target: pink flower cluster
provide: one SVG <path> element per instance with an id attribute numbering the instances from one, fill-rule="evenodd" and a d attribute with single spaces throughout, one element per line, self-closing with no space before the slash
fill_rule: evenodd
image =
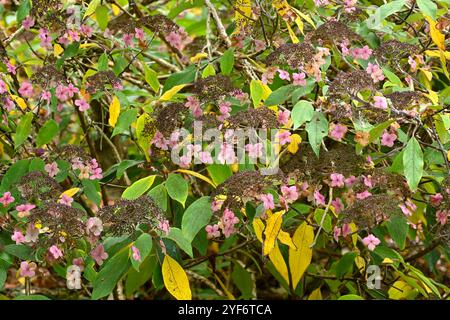
<path id="1" fill-rule="evenodd" d="M 80 158 L 76 158 L 72 159 L 72 169 L 75 170 L 80 170 L 79 176 L 79 179 L 88 179 L 93 180 L 98 179 L 102 179 L 103 175 L 102 174 L 102 169 L 100 168 L 98 163 L 96 159 L 92 159 L 88 162 L 87 163 L 83 163 Z"/>
<path id="2" fill-rule="evenodd" d="M 227 208 L 224 211 L 222 216 L 218 224 L 213 225 L 209 225 L 204 228 L 207 233 L 207 239 L 211 239 L 219 237 L 221 233 L 220 229 L 226 238 L 227 238 L 236 232 L 235 226 L 240 220 L 235 216 L 233 212 Z"/>

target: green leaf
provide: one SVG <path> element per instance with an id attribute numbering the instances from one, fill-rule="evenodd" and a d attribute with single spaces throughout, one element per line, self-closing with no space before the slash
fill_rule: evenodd
<path id="1" fill-rule="evenodd" d="M 423 157 L 423 153 L 420 146 L 414 136 L 409 141 L 407 145 L 404 149 L 403 159 L 404 173 L 408 184 L 412 191 L 415 191 L 422 177 L 423 173 L 423 168 L 424 164 Z"/>
<path id="2" fill-rule="evenodd" d="M 204 196 L 192 203 L 186 210 L 183 215 L 181 225 L 182 231 L 185 236 L 191 243 L 199 231 L 207 225 L 212 215 L 211 206 L 209 196 Z"/>
<path id="3" fill-rule="evenodd" d="M 369 131 L 369 142 L 371 143 L 375 141 L 381 136 L 385 129 L 389 127 L 394 121 L 395 120 L 389 120 L 379 124 L 373 128 Z"/>
<path id="4" fill-rule="evenodd" d="M 173 240 L 174 241 L 175 241 L 178 246 L 191 257 L 193 257 L 192 247 L 191 245 L 191 241 L 188 240 L 180 229 L 172 227 L 170 230 L 168 235 L 163 237 Z"/>
<path id="5" fill-rule="evenodd" d="M 252 79 L 250 85 L 250 93 L 253 104 L 255 108 L 258 107 L 262 99 L 264 91 L 264 89 L 262 85 L 259 81 Z"/>
<path id="6" fill-rule="evenodd" d="M 215 69 L 214 69 L 213 65 L 209 64 L 208 64 L 206 68 L 203 70 L 202 74 L 202 78 L 206 78 L 210 76 L 214 76 L 216 73 Z"/>
<path id="7" fill-rule="evenodd" d="M 20 121 L 16 128 L 16 131 L 13 137 L 15 148 L 16 151 L 25 141 L 29 136 L 31 132 L 32 126 L 33 112 L 29 112 L 22 116 Z"/>
<path id="8" fill-rule="evenodd" d="M 1 267 L 0 268 L 0 290 L 2 289 L 6 280 L 7 276 L 7 271 Z"/>
<path id="9" fill-rule="evenodd" d="M 355 257 L 356 259 L 357 253 L 355 252 L 348 252 L 340 259 L 336 265 L 335 273 L 338 278 L 342 277 L 343 276 L 349 271 L 353 264 Z"/>
<path id="10" fill-rule="evenodd" d="M 130 265 L 129 254 L 128 250 L 124 248 L 106 262 L 102 269 L 101 269 L 93 283 L 93 289 L 91 299 L 93 300 L 97 300 L 110 294 L 114 288 L 121 277 Z"/>
<path id="11" fill-rule="evenodd" d="M 307 123 L 305 128 L 308 134 L 308 139 L 312 149 L 317 156 L 319 156 L 320 148 L 322 142 L 324 137 L 328 136 L 328 122 L 323 113 L 315 111 L 313 117 L 310 122 Z"/>
<path id="12" fill-rule="evenodd" d="M 408 227 L 407 220 L 402 216 L 394 216 L 389 219 L 391 220 L 387 222 L 387 228 L 390 235 L 395 242 L 398 246 L 401 251 L 405 248 L 405 243 L 408 232 Z"/>
<path id="13" fill-rule="evenodd" d="M 369 28 L 378 28 L 381 24 L 382 21 L 391 15 L 401 10 L 405 4 L 407 0 L 397 0 L 385 4 L 377 8 L 375 12 L 371 15 L 369 17 L 366 21 Z"/>
<path id="14" fill-rule="evenodd" d="M 51 119 L 49 119 L 40 129 L 36 139 L 36 143 L 37 147 L 39 147 L 52 141 L 56 134 L 58 133 L 59 129 L 58 125 L 55 120 Z"/>
<path id="15" fill-rule="evenodd" d="M 196 69 L 195 65 L 191 65 L 188 67 L 180 72 L 174 73 L 170 76 L 167 79 L 164 84 L 163 91 L 164 92 L 168 90 L 177 85 L 189 83 L 193 81 L 195 79 Z"/>
<path id="16" fill-rule="evenodd" d="M 323 225 L 323 229 L 327 232 L 331 232 L 332 228 L 331 214 L 327 214 L 324 220 Z M 314 219 L 319 226 L 321 222 L 322 221 L 323 215 L 326 212 L 322 209 L 316 209 L 314 213 Z"/>
<path id="17" fill-rule="evenodd" d="M 6 173 L 2 178 L 1 182 L 0 191 L 2 194 L 9 189 L 11 185 L 15 183 L 24 175 L 28 172 L 29 168 L 30 161 L 27 159 L 21 159 L 23 160 L 19 160 L 10 167 Z"/>
<path id="18" fill-rule="evenodd" d="M 214 164 L 207 166 L 207 170 L 211 178 L 216 185 L 218 185 L 222 183 L 226 180 L 233 175 L 233 173 L 231 169 L 228 165 L 217 164 Z"/>
<path id="19" fill-rule="evenodd" d="M 272 92 L 269 96 L 265 101 L 265 105 L 267 106 L 278 105 L 283 103 L 290 98 L 291 93 L 296 89 L 296 86 L 292 85 L 285 85 Z"/>
<path id="20" fill-rule="evenodd" d="M 22 0 L 20 5 L 17 11 L 16 16 L 17 24 L 20 25 L 25 18 L 29 15 L 30 9 L 31 7 L 30 0 Z"/>
<path id="21" fill-rule="evenodd" d="M 360 296 L 355 294 L 349 294 L 342 296 L 337 299 L 339 300 L 363 300 L 365 299 Z"/>
<path id="22" fill-rule="evenodd" d="M 103 53 L 99 58 L 97 63 L 97 67 L 98 71 L 106 71 L 108 68 L 108 55 L 105 53 Z"/>
<path id="23" fill-rule="evenodd" d="M 25 246 L 27 245 L 23 245 L 9 244 L 11 245 L 7 245 L 3 248 L 4 252 L 5 252 L 18 258 L 22 260 L 31 260 L 31 254 L 32 250 L 31 247 Z"/>
<path id="24" fill-rule="evenodd" d="M 141 264 L 140 267 L 140 271 L 136 271 L 135 269 L 131 268 L 127 275 L 125 286 L 125 290 L 126 296 L 130 296 L 147 282 L 151 277 L 157 263 L 157 259 L 155 254 L 153 254 L 148 256 Z"/>
<path id="25" fill-rule="evenodd" d="M 121 134 L 129 129 L 131 125 L 136 119 L 138 111 L 137 109 L 130 109 L 126 111 L 120 114 L 120 115 L 117 122 L 111 137 L 113 137 L 119 134 Z"/>
<path id="26" fill-rule="evenodd" d="M 254 284 L 252 277 L 249 271 L 248 271 L 241 266 L 239 262 L 235 262 L 232 274 L 231 274 L 233 281 L 240 291 L 241 293 L 241 298 L 244 299 L 249 299 L 253 298 L 253 294 Z"/>
<path id="27" fill-rule="evenodd" d="M 84 179 L 81 181 L 83 186 L 83 190 L 86 196 L 98 206 L 100 206 L 101 197 L 100 192 L 100 187 L 98 181 L 92 180 Z"/>
<path id="28" fill-rule="evenodd" d="M 167 203 L 168 200 L 166 188 L 164 184 L 160 184 L 150 190 L 148 194 L 162 210 L 167 211 L 168 206 Z"/>
<path id="29" fill-rule="evenodd" d="M 314 108 L 311 102 L 304 100 L 299 100 L 295 105 L 292 110 L 291 119 L 292 117 L 293 123 L 293 128 L 294 130 L 298 128 L 304 123 L 311 120 L 313 118 L 314 112 Z"/>
<path id="30" fill-rule="evenodd" d="M 89 4 L 87 8 L 83 17 L 84 20 L 87 16 L 88 16 L 92 15 L 96 10 L 101 1 L 102 0 L 92 0 Z"/>
<path id="31" fill-rule="evenodd" d="M 141 262 L 145 260 L 152 250 L 153 241 L 151 236 L 147 233 L 144 233 L 138 237 L 134 243 L 134 246 L 139 249 L 140 253 L 141 261 L 137 261 L 132 258 L 131 259 L 131 263 L 134 269 L 139 273 Z"/>
<path id="32" fill-rule="evenodd" d="M 145 193 L 152 185 L 156 177 L 156 175 L 153 175 L 140 179 L 127 188 L 125 190 L 122 195 L 122 199 L 132 200 L 136 199 Z"/>
<path id="33" fill-rule="evenodd" d="M 150 86 L 156 94 L 157 93 L 159 92 L 160 85 L 159 81 L 157 77 L 158 76 L 157 72 L 152 69 L 145 64 L 143 64 L 144 68 L 144 76 L 145 80 Z"/>
<path id="34" fill-rule="evenodd" d="M 226 50 L 222 56 L 220 60 L 220 66 L 222 74 L 227 75 L 228 75 L 232 72 L 234 64 L 234 50 L 235 49 L 231 48 L 227 50 Z"/>
<path id="35" fill-rule="evenodd" d="M 184 178 L 180 175 L 171 173 L 166 181 L 166 188 L 168 193 L 171 198 L 177 201 L 183 205 L 183 208 L 188 195 L 188 188 L 189 190 L 188 184 Z"/>
<path id="36" fill-rule="evenodd" d="M 117 166 L 116 177 L 117 178 L 121 178 L 125 171 L 129 168 L 137 165 L 143 162 L 144 161 L 138 160 L 140 161 L 134 160 L 124 160 Z"/>
<path id="37" fill-rule="evenodd" d="M 108 11 L 109 11 L 107 7 L 105 6 L 98 6 L 95 11 L 96 19 L 100 29 L 103 31 L 107 28 L 108 23 L 109 19 Z"/>
<path id="38" fill-rule="evenodd" d="M 435 2 L 431 0 L 417 0 L 416 2 L 420 10 L 425 16 L 429 16 L 430 17 L 435 21 L 437 17 L 437 6 Z"/>

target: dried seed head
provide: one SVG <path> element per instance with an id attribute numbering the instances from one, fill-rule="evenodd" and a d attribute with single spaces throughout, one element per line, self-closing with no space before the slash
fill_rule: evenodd
<path id="1" fill-rule="evenodd" d="M 414 54 L 418 53 L 418 49 L 417 46 L 406 43 L 403 43 L 397 40 L 390 40 L 382 43 L 374 52 L 375 57 L 383 64 L 390 63 L 396 63 L 403 58 L 407 57 Z"/>
<path id="2" fill-rule="evenodd" d="M 305 41 L 305 42 L 294 44 L 287 43 L 280 46 L 266 58 L 266 64 L 270 65 L 274 65 L 287 64 L 293 69 L 298 69 L 304 66 L 308 63 L 313 60 L 315 54 L 315 50 L 311 43 Z"/>
<path id="3" fill-rule="evenodd" d="M 319 26 L 316 30 L 315 30 L 306 36 L 312 41 L 319 41 L 322 43 L 332 44 L 335 43 L 339 43 L 345 40 L 352 41 L 360 40 L 360 36 L 347 27 L 344 23 L 334 20 L 330 20 Z"/>
<path id="4" fill-rule="evenodd" d="M 93 94 L 99 91 L 103 91 L 105 90 L 105 86 L 109 84 L 113 87 L 120 85 L 120 79 L 116 77 L 114 73 L 111 71 L 101 71 L 91 76 L 87 77 L 86 82 L 86 90 L 91 94 Z"/>
<path id="5" fill-rule="evenodd" d="M 235 89 L 230 78 L 221 74 L 217 75 L 211 76 L 197 80 L 193 85 L 192 92 L 197 95 L 198 99 L 203 102 L 216 102 L 221 100 L 231 95 L 231 94 Z"/>
<path id="6" fill-rule="evenodd" d="M 17 186 L 23 198 L 29 203 L 38 203 L 44 201 L 56 200 L 60 195 L 63 191 L 60 185 L 52 178 L 45 173 L 40 171 L 31 171 L 22 177 L 19 181 Z"/>
<path id="7" fill-rule="evenodd" d="M 240 111 L 226 120 L 225 128 L 230 128 L 234 129 L 243 128 L 253 128 L 257 129 L 261 128 L 264 129 L 277 128 L 278 126 L 276 113 L 272 110 L 267 108 L 250 108 L 244 111 Z"/>
<path id="8" fill-rule="evenodd" d="M 348 95 L 352 96 L 356 96 L 359 91 L 366 90 L 374 90 L 374 84 L 372 79 L 369 74 L 363 70 L 355 70 L 348 72 L 339 72 L 335 78 L 330 85 L 329 90 L 329 99 L 332 101 L 338 101 L 344 97 Z"/>
<path id="9" fill-rule="evenodd" d="M 183 125 L 185 117 L 189 114 L 189 110 L 184 104 L 180 103 L 172 103 L 166 106 L 161 106 L 155 111 L 156 115 L 156 126 L 159 131 L 165 136 L 163 137 L 169 138 L 171 134 L 177 129 L 181 128 Z"/>

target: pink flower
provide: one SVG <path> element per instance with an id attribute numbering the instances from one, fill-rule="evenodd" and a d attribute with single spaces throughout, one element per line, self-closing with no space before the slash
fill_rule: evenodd
<path id="1" fill-rule="evenodd" d="M 41 94 L 41 99 L 43 100 L 47 100 L 45 101 L 50 102 L 51 98 L 51 92 L 49 91 L 43 91 Z"/>
<path id="2" fill-rule="evenodd" d="M 24 242 L 25 242 L 25 237 L 21 231 L 14 231 L 13 235 L 11 237 L 12 240 L 15 241 L 16 245 L 20 244 Z"/>
<path id="3" fill-rule="evenodd" d="M 372 251 L 380 244 L 380 240 L 373 235 L 374 234 L 369 234 L 368 236 L 363 239 L 363 244 L 368 247 L 369 250 Z"/>
<path id="4" fill-rule="evenodd" d="M 0 78 L 0 94 L 3 94 L 7 92 L 7 90 L 6 83 L 2 80 Z"/>
<path id="5" fill-rule="evenodd" d="M 436 207 L 440 205 L 440 204 L 443 199 L 443 197 L 441 193 L 436 193 L 438 194 L 432 195 L 431 194 L 430 199 L 431 205 Z"/>
<path id="6" fill-rule="evenodd" d="M 223 204 L 224 200 L 216 199 L 214 199 L 211 204 L 211 209 L 214 213 L 215 212 L 221 209 L 221 208 Z"/>
<path id="7" fill-rule="evenodd" d="M 348 131 L 347 126 L 340 124 L 336 124 L 332 123 L 330 126 L 330 130 L 329 135 L 332 139 L 339 141 L 341 141 L 344 137 L 347 131 Z"/>
<path id="8" fill-rule="evenodd" d="M 199 151 L 198 157 L 201 162 L 201 163 L 206 164 L 212 164 L 213 162 L 212 156 L 211 156 L 210 152 L 205 151 L 201 151 L 200 153 Z"/>
<path id="9" fill-rule="evenodd" d="M 412 72 L 416 71 L 417 69 L 417 63 L 412 56 L 409 56 L 408 58 L 408 62 L 410 66 Z"/>
<path id="10" fill-rule="evenodd" d="M 260 195 L 260 199 L 263 203 L 264 209 L 266 210 L 270 210 L 275 208 L 274 200 L 273 195 L 269 193 L 270 194 L 264 194 Z"/>
<path id="11" fill-rule="evenodd" d="M 39 31 L 39 37 L 41 41 L 40 44 L 42 48 L 52 49 L 51 41 L 51 37 L 49 31 L 46 29 L 41 28 Z"/>
<path id="12" fill-rule="evenodd" d="M 23 25 L 24 29 L 28 30 L 32 27 L 34 26 L 35 22 L 32 16 L 27 16 L 22 22 L 22 27 Z"/>
<path id="13" fill-rule="evenodd" d="M 404 215 L 408 216 L 412 216 L 413 212 L 417 210 L 417 206 L 412 202 L 408 200 L 404 203 L 406 204 L 400 204 L 399 206 L 401 209 Z"/>
<path id="14" fill-rule="evenodd" d="M 16 68 L 10 61 L 6 60 L 5 62 L 7 67 L 7 71 L 12 74 L 15 75 L 16 73 Z"/>
<path id="15" fill-rule="evenodd" d="M 227 208 L 226 208 L 218 224 L 219 228 L 221 228 L 224 235 L 227 238 L 236 232 L 234 225 L 238 223 L 239 219 L 235 216 L 233 212 Z"/>
<path id="16" fill-rule="evenodd" d="M 91 255 L 95 262 L 100 266 L 104 263 L 102 262 L 108 258 L 108 254 L 109 253 L 105 252 L 103 244 L 99 244 L 91 251 Z"/>
<path id="17" fill-rule="evenodd" d="M 83 112 L 89 109 L 90 107 L 90 105 L 83 99 L 79 99 L 75 100 L 75 105 L 79 107 L 79 111 Z"/>
<path id="18" fill-rule="evenodd" d="M 163 221 L 159 221 L 158 228 L 160 230 L 166 234 L 167 235 L 169 234 L 170 224 L 169 226 L 169 221 L 167 220 L 161 220 Z"/>
<path id="19" fill-rule="evenodd" d="M 36 264 L 33 262 L 29 263 L 26 261 L 22 261 L 20 265 L 20 276 L 25 277 L 33 277 L 35 276 Z"/>
<path id="20" fill-rule="evenodd" d="M 450 215 L 450 211 L 446 210 L 438 210 L 436 213 L 436 218 L 442 226 L 443 225 L 447 223 L 447 219 Z"/>
<path id="21" fill-rule="evenodd" d="M 131 247 L 132 251 L 132 258 L 136 261 L 140 262 L 141 260 L 140 250 L 137 247 L 133 246 Z"/>
<path id="22" fill-rule="evenodd" d="M 69 38 L 72 40 L 70 41 L 76 42 L 80 41 L 80 38 L 78 32 L 74 30 L 69 30 L 67 31 Z"/>
<path id="23" fill-rule="evenodd" d="M 359 59 L 368 60 L 372 54 L 372 51 L 367 45 L 362 48 L 356 48 L 352 50 L 352 54 L 355 59 Z"/>
<path id="24" fill-rule="evenodd" d="M 7 207 L 9 204 L 14 202 L 15 200 L 16 199 L 12 196 L 10 195 L 12 194 L 8 191 L 9 192 L 5 192 L 1 198 L 0 196 L 0 203 L 2 203 L 4 207 Z"/>
<path id="25" fill-rule="evenodd" d="M 69 92 L 67 89 L 67 88 L 60 84 L 60 85 L 57 86 L 55 91 L 55 95 L 59 100 L 64 102 L 65 101 L 69 99 Z"/>
<path id="26" fill-rule="evenodd" d="M 280 111 L 279 110 L 277 119 L 278 123 L 279 123 L 286 126 L 288 125 L 290 115 L 290 111 L 288 110 L 284 110 L 286 111 Z"/>
<path id="27" fill-rule="evenodd" d="M 24 81 L 21 85 L 18 91 L 23 97 L 31 97 L 33 94 L 33 87 L 31 83 L 27 81 Z"/>
<path id="28" fill-rule="evenodd" d="M 159 148 L 163 150 L 168 150 L 169 141 L 168 140 L 164 138 L 163 134 L 159 131 L 157 131 L 154 136 L 152 142 L 157 148 Z"/>
<path id="29" fill-rule="evenodd" d="M 284 145 L 291 142 L 291 137 L 290 139 L 291 133 L 292 132 L 286 131 L 280 131 L 282 132 L 278 132 L 277 135 L 276 135 L 279 140 L 280 145 Z"/>
<path id="30" fill-rule="evenodd" d="M 296 201 L 298 199 L 299 195 L 297 188 L 295 185 L 290 187 L 285 185 L 283 186 L 281 186 L 281 192 L 284 198 L 287 203 L 292 203 Z"/>
<path id="31" fill-rule="evenodd" d="M 135 37 L 141 41 L 144 41 L 145 39 L 145 37 L 144 30 L 140 28 L 135 28 Z"/>
<path id="32" fill-rule="evenodd" d="M 394 143 L 397 138 L 396 134 L 385 131 L 382 136 L 381 141 L 381 145 L 389 147 L 393 147 Z"/>
<path id="33" fill-rule="evenodd" d="M 87 220 L 86 225 L 86 233 L 89 235 L 93 235 L 97 237 L 99 237 L 101 233 L 103 230 L 103 225 L 101 219 L 97 217 L 91 217 Z"/>
<path id="34" fill-rule="evenodd" d="M 74 95 L 75 94 L 79 92 L 79 89 L 76 87 L 71 83 L 69 83 L 69 84 L 65 89 L 69 97 L 72 98 Z"/>
<path id="35" fill-rule="evenodd" d="M 368 176 L 364 176 L 363 174 L 363 181 L 364 185 L 368 187 L 369 188 L 373 188 L 374 186 L 374 184 L 370 175 Z"/>
<path id="36" fill-rule="evenodd" d="M 30 215 L 30 211 L 36 207 L 34 204 L 24 204 L 16 206 L 16 210 L 18 211 L 18 217 L 21 218 L 26 217 Z"/>
<path id="37" fill-rule="evenodd" d="M 219 121 L 222 121 L 230 116 L 231 108 L 231 103 L 229 102 L 221 102 L 219 105 L 219 112 L 222 114 L 218 117 Z"/>
<path id="38" fill-rule="evenodd" d="M 293 73 L 293 84 L 297 86 L 305 86 L 306 84 L 306 74 L 302 72 L 300 73 Z"/>
<path id="39" fill-rule="evenodd" d="M 325 197 L 319 192 L 321 191 L 315 190 L 314 193 L 314 199 L 317 205 L 325 205 Z"/>
<path id="40" fill-rule="evenodd" d="M 167 42 L 169 42 L 171 46 L 180 50 L 183 48 L 182 38 L 180 34 L 177 32 L 171 31 L 166 37 Z"/>
<path id="41" fill-rule="evenodd" d="M 186 107 L 190 108 L 193 115 L 196 118 L 200 117 L 203 113 L 202 109 L 201 109 L 199 100 L 194 96 L 189 96 L 187 97 L 187 101 L 185 104 Z"/>
<path id="42" fill-rule="evenodd" d="M 372 78 L 374 83 L 384 80 L 384 76 L 382 71 L 380 67 L 378 65 L 370 63 L 368 63 L 368 67 L 367 67 L 366 71 Z"/>
<path id="43" fill-rule="evenodd" d="M 205 228 L 206 233 L 207 231 L 207 239 L 211 239 L 215 238 L 220 237 L 219 225 L 217 224 L 213 225 L 207 225 Z"/>
<path id="44" fill-rule="evenodd" d="M 363 200 L 373 195 L 367 190 L 364 191 L 356 194 L 356 198 L 360 200 Z"/>
<path id="45" fill-rule="evenodd" d="M 62 204 L 67 206 L 71 206 L 72 202 L 73 202 L 73 198 L 65 194 L 63 194 L 61 198 L 58 202 Z"/>
<path id="46" fill-rule="evenodd" d="M 338 214 L 341 213 L 344 208 L 344 206 L 341 199 L 339 198 L 337 198 L 331 202 L 331 204 L 334 208 L 336 213 Z"/>
<path id="47" fill-rule="evenodd" d="M 344 187 L 345 183 L 345 177 L 341 174 L 337 173 L 333 173 L 330 175 L 331 183 L 331 187 L 337 187 L 341 188 Z"/>
<path id="48" fill-rule="evenodd" d="M 92 37 L 93 32 L 93 28 L 90 26 L 86 25 L 82 24 L 84 25 L 81 25 L 81 32 L 84 36 L 88 38 Z"/>
<path id="49" fill-rule="evenodd" d="M 189 168 L 191 163 L 192 157 L 191 155 L 184 155 L 180 157 L 180 161 L 179 166 L 182 168 Z"/>
<path id="50" fill-rule="evenodd" d="M 220 164 L 232 164 L 236 161 L 236 156 L 234 150 L 233 145 L 229 144 L 225 142 L 220 147 L 220 149 L 219 154 L 217 158 Z"/>
<path id="51" fill-rule="evenodd" d="M 32 242 L 37 242 L 37 241 L 39 237 L 39 231 L 33 223 L 30 223 L 27 228 L 25 236 L 25 242 L 29 243 Z"/>
<path id="52" fill-rule="evenodd" d="M 286 71 L 281 69 L 278 69 L 278 71 L 280 79 L 285 80 L 286 80 L 290 81 L 290 77 L 289 72 Z"/>
<path id="53" fill-rule="evenodd" d="M 257 158 L 262 156 L 263 144 L 261 143 L 258 143 L 254 144 L 247 144 L 245 147 L 245 149 L 248 153 L 250 158 Z"/>
<path id="54" fill-rule="evenodd" d="M 333 230 L 333 236 L 336 242 L 338 242 L 339 238 L 341 235 L 342 230 L 339 227 L 335 226 Z"/>
<path id="55" fill-rule="evenodd" d="M 55 260 L 59 258 L 63 257 L 63 253 L 62 252 L 56 245 L 52 245 L 49 249 L 49 252 Z"/>
<path id="56" fill-rule="evenodd" d="M 388 108 L 387 103 L 387 99 L 385 97 L 379 96 L 374 96 L 374 107 L 385 110 Z"/>
<path id="57" fill-rule="evenodd" d="M 133 41 L 134 35 L 132 34 L 124 34 L 123 36 L 123 40 L 126 47 L 133 47 Z"/>
<path id="58" fill-rule="evenodd" d="M 50 177 L 53 177 L 57 175 L 59 171 L 60 171 L 56 162 L 51 162 L 53 163 L 47 164 L 44 167 L 45 171 L 49 174 Z"/>
<path id="59" fill-rule="evenodd" d="M 70 44 L 70 41 L 67 35 L 68 34 L 64 34 L 64 35 L 59 37 L 58 40 L 59 43 L 67 46 L 68 45 Z"/>
<path id="60" fill-rule="evenodd" d="M 351 175 L 353 176 L 348 177 L 350 178 L 345 179 L 345 185 L 350 188 L 351 187 L 353 186 L 356 181 L 357 180 L 355 176 Z"/>
<path id="61" fill-rule="evenodd" d="M 344 238 L 351 234 L 351 232 L 352 232 L 349 224 L 347 223 L 345 223 L 342 227 L 342 234 Z"/>

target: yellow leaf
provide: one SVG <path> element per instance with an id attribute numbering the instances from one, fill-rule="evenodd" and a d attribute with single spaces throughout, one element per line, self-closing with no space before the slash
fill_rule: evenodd
<path id="1" fill-rule="evenodd" d="M 55 44 L 54 47 L 54 55 L 55 57 L 59 57 L 64 51 L 64 50 L 61 45 L 57 44 Z"/>
<path id="2" fill-rule="evenodd" d="M 177 93 L 186 86 L 186 84 L 182 84 L 173 87 L 164 93 L 160 98 L 160 100 L 164 101 L 168 101 L 169 100 Z"/>
<path id="3" fill-rule="evenodd" d="M 279 248 L 278 244 L 276 244 L 273 250 L 270 252 L 269 257 L 270 260 L 273 264 L 275 268 L 278 272 L 289 285 L 289 275 L 287 266 L 282 254 Z"/>
<path id="4" fill-rule="evenodd" d="M 450 53 L 449 51 L 435 50 L 426 50 L 425 53 L 427 56 L 432 57 L 440 57 L 442 53 L 446 59 L 449 60 L 450 60 Z"/>
<path id="5" fill-rule="evenodd" d="M 299 39 L 298 38 L 295 34 L 295 33 L 290 26 L 288 22 L 286 22 L 286 27 L 287 25 L 288 32 L 292 41 L 294 44 L 299 43 Z"/>
<path id="6" fill-rule="evenodd" d="M 358 269 L 362 275 L 365 269 L 365 265 L 366 265 L 364 258 L 360 256 L 357 256 L 355 259 L 355 263 L 358 268 Z"/>
<path id="7" fill-rule="evenodd" d="M 241 28 L 245 27 L 248 23 L 252 21 L 252 20 L 248 19 L 251 18 L 252 14 L 252 9 L 251 0 L 239 0 L 241 1 L 236 1 L 235 16 L 234 18 L 236 26 L 235 30 L 232 34 L 237 34 L 240 32 Z"/>
<path id="8" fill-rule="evenodd" d="M 294 249 L 296 249 L 297 248 L 293 242 L 289 234 L 289 233 L 286 232 L 282 230 L 281 229 L 278 235 L 278 240 L 282 243 Z"/>
<path id="9" fill-rule="evenodd" d="M 432 73 L 429 71 L 423 68 L 420 68 L 420 70 L 425 76 L 428 80 L 429 81 L 433 80 L 432 79 Z"/>
<path id="10" fill-rule="evenodd" d="M 264 255 L 268 255 L 273 249 L 275 245 L 276 240 L 281 227 L 282 219 L 282 215 L 283 215 L 285 211 L 283 210 L 275 213 L 267 219 L 266 226 L 264 231 L 263 254 Z"/>
<path id="11" fill-rule="evenodd" d="M 320 287 L 315 290 L 309 295 L 308 300 L 323 300 L 320 289 Z"/>
<path id="12" fill-rule="evenodd" d="M 156 127 L 154 119 L 152 119 L 150 115 L 146 113 L 144 113 L 137 119 L 136 124 L 136 133 L 138 145 L 142 148 L 148 162 L 150 159 L 149 154 L 149 150 L 152 143 L 152 140 L 156 132 Z"/>
<path id="13" fill-rule="evenodd" d="M 110 126 L 115 127 L 116 123 L 120 113 L 121 107 L 119 99 L 118 100 L 117 96 L 114 96 L 110 105 L 109 106 L 109 120 L 108 122 Z"/>
<path id="14" fill-rule="evenodd" d="M 10 94 L 12 95 L 10 95 L 16 104 L 23 110 L 27 109 L 27 105 L 24 99 L 18 96 L 14 95 Z"/>
<path id="15" fill-rule="evenodd" d="M 382 262 L 382 264 L 393 264 L 393 260 L 389 258 L 385 258 Z"/>
<path id="16" fill-rule="evenodd" d="M 171 256 L 166 255 L 163 262 L 162 267 L 162 274 L 164 283 L 167 290 L 178 300 L 191 300 L 192 298 L 188 278 L 183 268 L 179 265 L 177 261 L 170 257 Z"/>
<path id="17" fill-rule="evenodd" d="M 229 300 L 235 300 L 235 298 L 231 292 L 229 291 L 227 287 L 216 273 L 214 273 L 214 275 L 219 284 L 227 296 Z"/>
<path id="18" fill-rule="evenodd" d="M 299 134 L 294 134 L 290 136 L 291 141 L 288 146 L 287 149 L 290 153 L 295 154 L 299 149 L 299 144 L 300 144 L 302 140 Z"/>
<path id="19" fill-rule="evenodd" d="M 292 239 L 297 249 L 289 248 L 289 267 L 291 275 L 292 283 L 292 288 L 296 288 L 297 285 L 307 268 L 311 262 L 312 256 L 312 250 L 310 247 L 313 242 L 314 238 L 314 231 L 312 226 L 310 226 L 304 221 L 296 230 L 294 234 Z"/>
<path id="20" fill-rule="evenodd" d="M 216 185 L 212 180 L 205 176 L 201 174 L 190 170 L 183 169 L 179 169 L 175 171 L 178 172 L 188 174 L 198 178 L 208 183 L 214 187 L 215 189 Z"/>
<path id="21" fill-rule="evenodd" d="M 432 101 L 433 104 L 437 105 L 439 102 L 439 97 L 437 93 L 437 92 L 430 90 L 428 90 L 428 94 L 424 94 Z"/>
<path id="22" fill-rule="evenodd" d="M 445 51 L 445 37 L 436 27 L 436 22 L 431 19 L 431 18 L 427 16 L 425 17 L 429 23 L 430 29 L 430 34 L 433 41 L 438 47 L 440 49 Z"/>
<path id="23" fill-rule="evenodd" d="M 391 287 L 388 291 L 389 298 L 395 300 L 406 299 L 413 288 L 406 283 L 402 281 L 396 281 Z"/>
<path id="24" fill-rule="evenodd" d="M 90 2 L 87 8 L 83 17 L 84 20 L 87 16 L 93 15 L 92 14 L 94 13 L 101 1 L 102 0 L 94 0 Z"/>
<path id="25" fill-rule="evenodd" d="M 314 22 L 309 15 L 310 14 L 305 14 L 301 12 L 301 11 L 294 7 L 291 7 L 292 10 L 299 16 L 304 20 L 306 21 L 315 29 L 316 27 L 314 23 Z"/>
<path id="26" fill-rule="evenodd" d="M 262 235 L 264 228 L 264 224 L 260 218 L 254 218 L 253 221 L 253 226 L 255 233 L 255 234 L 257 238 L 261 243 L 263 242 Z"/>
<path id="27" fill-rule="evenodd" d="M 112 7 L 112 11 L 114 15 L 114 16 L 118 16 L 121 12 L 120 8 L 117 5 L 113 4 L 110 6 Z"/>
<path id="28" fill-rule="evenodd" d="M 79 188 L 72 188 L 70 189 L 69 189 L 63 192 L 60 196 L 60 198 L 64 195 L 66 195 L 70 197 L 72 197 L 81 189 Z"/>
<path id="29" fill-rule="evenodd" d="M 352 236 L 351 234 L 353 245 L 356 247 L 357 242 L 358 238 L 358 236 L 356 232 L 357 230 L 356 224 L 352 222 L 352 223 L 349 224 L 350 228 L 352 232 Z"/>
<path id="30" fill-rule="evenodd" d="M 302 20 L 298 17 L 295 20 L 295 24 L 296 22 L 297 26 L 302 34 L 304 34 L 303 30 L 304 28 Z"/>
<path id="31" fill-rule="evenodd" d="M 205 53 L 201 52 L 202 53 L 198 53 L 194 56 L 190 58 L 190 62 L 195 63 L 199 61 L 204 58 L 208 57 L 209 56 Z"/>

